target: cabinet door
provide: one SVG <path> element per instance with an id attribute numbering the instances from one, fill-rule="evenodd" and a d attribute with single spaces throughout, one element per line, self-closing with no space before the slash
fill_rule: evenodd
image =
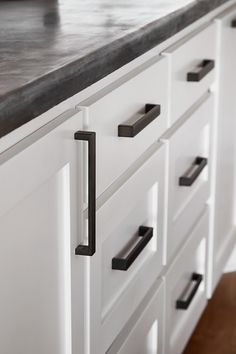
<path id="1" fill-rule="evenodd" d="M 235 63 L 236 59 L 236 48 L 234 44 L 236 39 L 236 28 L 232 26 L 232 22 L 236 17 L 236 10 L 234 13 L 224 14 L 221 18 L 217 20 L 219 40 L 219 47 L 218 51 L 220 56 L 219 60 L 218 75 L 218 86 L 219 92 L 218 100 L 219 104 L 218 109 L 218 118 L 216 159 L 215 184 L 215 204 L 214 227 L 214 245 L 213 274 L 211 288 L 211 292 L 216 285 L 235 242 L 235 180 L 236 176 L 235 171 L 236 145 L 235 135 L 236 127 L 236 123 L 235 119 L 236 113 L 235 93 L 236 71 Z"/>
<path id="2" fill-rule="evenodd" d="M 1 285 L 0 300 L 0 352 L 6 354 L 67 354 L 84 352 L 83 341 L 83 261 L 82 257 L 75 256 L 74 250 L 79 242 L 79 235 L 78 224 L 80 212 L 79 188 L 80 182 L 78 161 L 80 152 L 78 144 L 74 139 L 74 134 L 81 126 L 82 117 L 80 112 L 70 111 L 59 117 L 60 124 L 52 122 L 32 136 L 13 147 L 16 153 L 12 157 L 8 158 L 11 151 L 0 154 L 0 238 L 1 242 L 0 253 L 0 281 Z M 36 134 L 39 138 L 31 144 L 27 144 Z"/>

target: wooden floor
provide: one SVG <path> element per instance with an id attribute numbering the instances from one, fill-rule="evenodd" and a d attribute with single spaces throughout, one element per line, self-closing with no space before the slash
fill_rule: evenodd
<path id="1" fill-rule="evenodd" d="M 212 298 L 209 302 L 205 311 L 202 316 L 198 325 L 190 340 L 186 349 L 183 354 L 236 354 L 236 272 L 232 273 L 224 274 Z"/>

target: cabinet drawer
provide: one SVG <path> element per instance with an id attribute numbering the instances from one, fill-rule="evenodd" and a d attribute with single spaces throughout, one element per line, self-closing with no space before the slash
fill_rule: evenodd
<path id="1" fill-rule="evenodd" d="M 80 106 L 85 107 L 85 112 L 87 124 L 85 128 L 96 132 L 97 138 L 97 197 L 118 177 L 163 133 L 167 126 L 167 58 L 155 59 L 132 72 L 82 103 Z M 118 136 L 118 126 L 124 125 L 119 129 L 119 134 L 123 134 L 132 135 L 127 137 Z"/>
<path id="2" fill-rule="evenodd" d="M 202 210 L 209 196 L 210 186 L 209 177 L 210 153 L 210 134 L 211 120 L 213 116 L 213 98 L 210 94 L 206 94 L 199 107 L 189 116 L 187 115 L 182 125 L 168 136 L 165 137 L 169 152 L 168 163 L 169 178 L 168 183 L 168 202 L 166 260 L 168 261 L 177 249 Z"/>
<path id="3" fill-rule="evenodd" d="M 215 73 L 214 67 L 216 54 L 216 31 L 215 24 L 211 24 L 200 32 L 194 35 L 190 38 L 185 39 L 176 44 L 165 52 L 169 59 L 170 63 L 170 78 L 171 82 L 170 85 L 171 89 L 170 120 L 172 123 L 175 121 L 193 104 L 207 91 L 214 79 Z"/>
<path id="4" fill-rule="evenodd" d="M 97 220 L 98 254 L 100 251 L 100 264 L 94 265 L 95 268 L 100 267 L 101 271 L 101 302 L 100 320 L 103 324 L 104 352 L 110 345 L 147 292 L 162 269 L 163 261 L 163 244 L 164 174 L 165 146 L 157 144 L 159 148 L 134 174 L 97 212 Z M 97 272 L 94 268 L 93 272 Z"/>
<path id="5" fill-rule="evenodd" d="M 125 339 L 122 343 L 120 347 L 115 343 L 107 353 L 108 354 L 164 354 L 164 323 L 163 319 L 164 311 L 164 287 L 162 283 L 152 296 L 148 303 L 144 309 L 139 316 L 132 319 L 131 328 L 129 332 L 129 328 L 125 328 L 120 335 L 124 335 Z"/>
<path id="6" fill-rule="evenodd" d="M 205 286 L 206 262 L 205 258 L 206 254 L 206 242 L 208 235 L 208 209 L 205 212 L 195 226 L 189 237 L 187 242 L 173 263 L 166 276 L 166 354 L 180 354 L 183 350 L 202 312 L 206 304 L 206 291 Z"/>

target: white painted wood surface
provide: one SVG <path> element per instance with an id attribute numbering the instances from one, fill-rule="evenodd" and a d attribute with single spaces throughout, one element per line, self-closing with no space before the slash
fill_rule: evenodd
<path id="1" fill-rule="evenodd" d="M 90 293 L 90 320 L 91 326 L 90 331 L 91 353 L 104 353 L 110 346 L 128 319 L 133 313 L 161 271 L 163 264 L 164 206 L 165 154 L 164 145 L 156 144 L 155 152 L 117 191 L 97 212 L 97 252 L 89 261 L 90 265 L 89 283 Z M 137 229 L 141 225 L 154 227 L 154 236 L 127 271 L 111 270 L 112 259 L 132 240 L 132 246 Z"/>
<path id="2" fill-rule="evenodd" d="M 172 125 L 183 114 L 208 90 L 214 80 L 215 74 L 214 69 L 207 74 L 200 82 L 187 82 L 187 73 L 192 71 L 205 59 L 215 60 L 216 56 L 216 33 L 215 24 L 210 24 L 197 33 L 182 39 L 166 50 L 164 51 L 164 55 L 168 57 L 170 68 L 170 90 L 169 105 L 170 105 L 169 120 Z"/>
<path id="3" fill-rule="evenodd" d="M 167 115 L 168 83 L 167 77 L 168 73 L 167 62 L 167 58 L 154 57 L 151 61 L 140 67 L 106 88 L 98 92 L 93 96 L 80 104 L 79 108 L 84 108 L 84 113 L 86 117 L 86 129 L 96 131 L 97 137 L 97 197 L 108 187 L 153 143 L 154 143 L 167 128 Z M 149 103 L 161 105 L 161 114 L 138 134 L 134 138 L 124 137 L 118 137 L 118 124 L 126 124 L 127 120 L 131 124 L 141 118 L 144 114 L 145 105 Z"/>
<path id="4" fill-rule="evenodd" d="M 84 308 L 83 259 L 74 256 L 74 250 L 81 238 L 78 221 L 80 207 L 79 190 L 80 183 L 79 176 L 79 150 L 74 139 L 74 132 L 82 126 L 82 114 L 74 112 L 69 120 L 50 132 L 33 144 L 0 166 L 0 233 L 1 237 L 0 260 L 0 281 L 1 285 L 0 300 L 0 352 L 6 354 L 67 354 L 84 352 L 84 331 L 83 314 Z M 0 159 L 4 160 L 4 156 L 0 155 Z"/>
<path id="5" fill-rule="evenodd" d="M 209 170 L 211 163 L 211 158 L 209 152 L 211 121 L 213 118 L 213 96 L 207 93 L 199 103 L 195 110 L 188 112 L 182 119 L 182 124 L 172 131 L 163 137 L 163 141 L 167 144 L 168 152 L 168 193 L 167 232 L 165 248 L 165 262 L 169 262 L 171 258 L 186 238 L 191 227 L 202 211 L 209 197 L 210 188 L 209 177 Z M 197 156 L 208 158 L 208 164 L 201 173 L 196 180 L 191 186 L 179 186 L 179 178 L 185 174 L 194 162 Z"/>
<path id="6" fill-rule="evenodd" d="M 164 288 L 163 283 L 153 297 L 131 331 L 118 352 L 118 354 L 164 354 L 164 337 L 163 333 L 164 325 L 164 310 L 163 306 L 164 300 Z"/>
<path id="7" fill-rule="evenodd" d="M 235 214 L 236 180 L 236 172 L 235 168 L 236 158 L 236 141 L 235 137 L 236 127 L 235 119 L 236 113 L 235 91 L 236 71 L 235 65 L 236 53 L 236 49 L 234 45 L 236 38 L 236 29 L 231 27 L 231 23 L 232 19 L 236 18 L 236 8 L 234 10 L 224 14 L 216 20 L 219 42 L 219 69 L 217 86 L 218 88 L 217 113 L 217 137 L 216 152 L 215 191 L 214 220 L 213 236 L 214 238 L 213 251 L 213 275 L 211 287 L 211 292 L 213 291 L 223 271 L 227 261 L 234 247 L 236 239 L 236 232 L 235 225 L 236 221 Z"/>
<path id="8" fill-rule="evenodd" d="M 205 209 L 205 213 L 201 216 L 200 220 L 196 223 L 194 228 L 189 235 L 188 241 L 179 253 L 167 272 L 166 277 L 166 327 L 165 336 L 166 340 L 165 351 L 166 354 L 181 354 L 206 304 L 206 282 L 205 278 L 206 270 L 206 241 L 208 237 L 208 211 Z M 187 290 L 193 272 L 198 273 L 203 275 L 203 281 L 189 306 L 186 310 L 176 309 L 176 301 L 183 297 Z"/>

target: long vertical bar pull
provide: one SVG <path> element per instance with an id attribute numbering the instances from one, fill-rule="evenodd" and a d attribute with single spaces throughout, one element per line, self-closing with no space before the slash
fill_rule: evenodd
<path id="1" fill-rule="evenodd" d="M 96 133 L 87 131 L 77 131 L 74 135 L 75 140 L 88 141 L 88 245 L 79 244 L 75 250 L 75 254 L 78 255 L 92 256 L 96 250 Z"/>

